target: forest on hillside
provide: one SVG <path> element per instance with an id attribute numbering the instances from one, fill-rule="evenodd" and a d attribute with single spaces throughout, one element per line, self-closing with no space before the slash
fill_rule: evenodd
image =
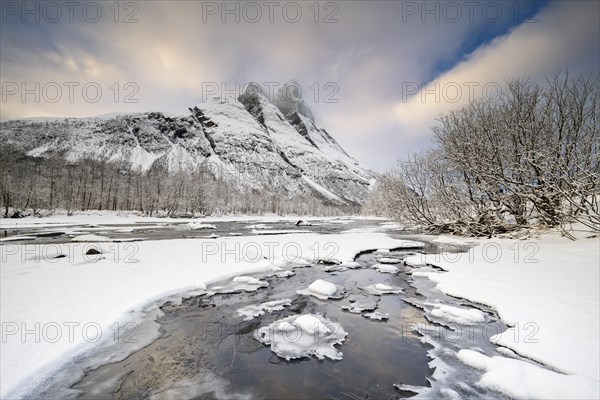
<path id="1" fill-rule="evenodd" d="M 101 158 L 82 158 L 76 161 L 69 161 L 58 155 L 46 157 L 33 157 L 6 144 L 0 147 L 0 205 L 3 216 L 33 215 L 61 210 L 69 212 L 93 210 L 126 211 L 138 211 L 150 216 L 193 216 L 235 214 L 317 215 L 322 216 L 354 214 L 361 209 L 356 205 L 339 205 L 317 197 L 311 193 L 291 195 L 273 176 L 273 186 L 256 189 L 246 188 L 239 180 L 250 179 L 245 175 L 234 176 L 218 173 L 209 165 L 197 167 L 194 171 L 169 172 L 165 166 L 157 164 L 145 171 L 132 167 L 130 163 L 109 161 Z"/>

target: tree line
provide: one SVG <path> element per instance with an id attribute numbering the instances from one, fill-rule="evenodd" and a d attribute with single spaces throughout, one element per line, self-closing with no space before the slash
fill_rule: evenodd
<path id="1" fill-rule="evenodd" d="M 357 206 L 341 206 L 307 194 L 297 193 L 292 196 L 280 185 L 264 186 L 257 189 L 245 188 L 230 177 L 215 173 L 214 169 L 201 166 L 191 171 L 169 172 L 167 167 L 156 163 L 146 172 L 126 162 L 115 162 L 100 158 L 82 158 L 76 161 L 69 161 L 59 155 L 43 157 L 33 157 L 5 143 L 0 148 L 0 208 L 5 217 L 21 213 L 36 214 L 58 210 L 65 210 L 70 214 L 76 211 L 97 210 L 124 211 L 138 211 L 147 215 L 186 216 L 236 214 L 252 214 L 339 215 L 358 212 Z"/>
<path id="2" fill-rule="evenodd" d="M 440 116 L 434 131 L 433 146 L 398 163 L 380 178 L 366 205 L 368 212 L 393 218 L 407 225 L 421 227 L 432 233 L 450 233 L 487 236 L 534 225 L 561 227 L 566 234 L 569 223 L 578 222 L 595 231 L 600 231 L 599 200 L 600 196 L 600 80 L 597 74 L 572 78 L 566 73 L 556 73 L 546 79 L 544 85 L 522 78 L 508 81 L 497 97 L 476 100 L 461 109 Z"/>

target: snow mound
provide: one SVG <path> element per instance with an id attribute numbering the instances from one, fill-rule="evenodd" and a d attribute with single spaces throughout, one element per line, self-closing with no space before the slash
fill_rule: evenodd
<path id="1" fill-rule="evenodd" d="M 439 318 L 462 325 L 472 324 L 485 321 L 485 316 L 483 312 L 477 309 L 473 308 L 466 309 L 447 305 L 436 305 L 430 314 L 435 317 Z"/>
<path id="2" fill-rule="evenodd" d="M 380 272 L 385 273 L 389 273 L 394 274 L 398 272 L 398 268 L 394 266 L 390 265 L 382 264 L 374 264 L 372 267 L 376 269 Z"/>
<path id="3" fill-rule="evenodd" d="M 237 310 L 238 315 L 244 318 L 245 322 L 264 314 L 266 312 L 282 311 L 286 306 L 291 306 L 291 299 L 280 299 L 282 300 L 277 300 L 266 302 L 260 304 L 247 306 Z"/>
<path id="4" fill-rule="evenodd" d="M 385 264 L 397 264 L 403 261 L 401 260 L 403 259 L 392 257 L 385 257 L 377 259 L 378 263 Z"/>
<path id="5" fill-rule="evenodd" d="M 265 327 L 260 328 L 254 332 L 254 338 L 266 345 L 270 345 L 272 351 L 280 357 L 287 360 L 309 357 L 314 356 L 321 360 L 326 357 L 333 360 L 341 360 L 344 355 L 333 346 L 343 343 L 347 334 L 339 323 L 330 321 L 319 314 L 304 314 L 297 316 L 292 316 L 276 321 Z"/>
<path id="6" fill-rule="evenodd" d="M 566 375 L 545 369 L 533 364 L 524 361 L 497 356 L 490 357 L 472 350 L 462 349 L 457 354 L 458 359 L 465 364 L 485 372 L 476 385 L 480 387 L 501 392 L 511 397 L 521 399 L 549 399 L 596 399 L 598 392 L 598 381 L 587 377 L 576 375 Z"/>
<path id="7" fill-rule="evenodd" d="M 324 280 L 318 279 L 309 285 L 307 289 L 297 291 L 298 294 L 311 295 L 324 300 L 329 298 L 335 294 L 337 290 L 337 286 L 330 282 Z"/>
<path id="8" fill-rule="evenodd" d="M 376 311 L 372 312 L 371 312 L 363 314 L 363 317 L 373 320 L 388 320 L 389 318 L 389 314 L 387 313 L 383 313 Z"/>
<path id="9" fill-rule="evenodd" d="M 401 288 L 389 286 L 381 283 L 376 283 L 378 284 L 371 285 L 364 287 L 364 288 L 368 293 L 376 295 L 389 294 L 394 294 L 403 293 L 403 289 Z"/>

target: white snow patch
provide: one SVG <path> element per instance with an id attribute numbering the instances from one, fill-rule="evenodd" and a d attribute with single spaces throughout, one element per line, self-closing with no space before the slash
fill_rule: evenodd
<path id="1" fill-rule="evenodd" d="M 598 381 L 585 376 L 565 375 L 539 367 L 524 361 L 497 356 L 489 357 L 476 351 L 463 349 L 457 353 L 457 357 L 465 364 L 485 372 L 476 385 L 486 389 L 499 391 L 517 399 L 597 399 Z"/>

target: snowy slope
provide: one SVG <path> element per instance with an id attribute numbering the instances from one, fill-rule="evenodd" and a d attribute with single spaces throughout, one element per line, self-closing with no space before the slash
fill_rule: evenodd
<path id="1" fill-rule="evenodd" d="M 317 127 L 311 113 L 300 98 L 293 105 L 277 102 L 287 114 L 268 100 L 258 85 L 251 84 L 239 100 L 215 98 L 191 108 L 185 113 L 172 113 L 152 112 L 132 114 L 115 114 L 101 117 L 44 121 L 30 120 L 0 122 L 0 142 L 11 144 L 35 157 L 58 154 L 72 161 L 87 157 L 102 158 L 112 161 L 124 161 L 143 171 L 160 164 L 172 172 L 202 168 L 234 181 L 247 188 L 287 191 L 291 195 L 298 193 L 309 194 L 343 204 L 362 203 L 368 193 L 370 182 L 375 175 L 348 155 L 326 131 Z M 324 191 L 334 195 L 323 196 Z"/>

